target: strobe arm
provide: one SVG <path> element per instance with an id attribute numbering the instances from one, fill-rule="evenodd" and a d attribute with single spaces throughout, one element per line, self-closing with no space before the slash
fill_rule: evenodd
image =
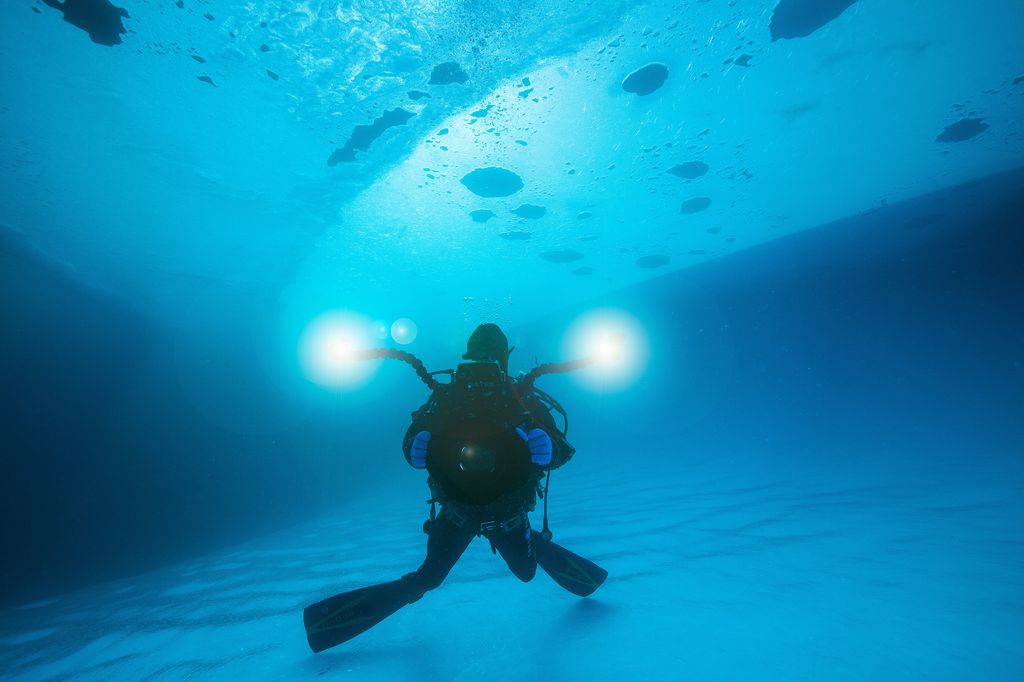
<path id="1" fill-rule="evenodd" d="M 413 368 L 417 375 L 427 386 L 432 392 L 438 387 L 439 383 L 433 378 L 424 365 L 423 362 L 411 353 L 397 349 L 381 348 L 375 348 L 359 352 L 358 357 L 363 360 L 382 359 L 394 359 L 402 361 L 408 364 Z"/>

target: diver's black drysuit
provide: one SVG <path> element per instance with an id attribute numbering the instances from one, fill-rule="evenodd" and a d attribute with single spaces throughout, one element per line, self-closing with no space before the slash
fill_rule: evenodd
<path id="1" fill-rule="evenodd" d="M 518 397 L 519 412 L 508 416 L 511 425 L 544 430 L 552 440 L 552 455 L 550 463 L 543 467 L 531 463 L 526 483 L 488 504 L 469 504 L 451 498 L 433 476 L 427 477 L 433 501 L 441 504 L 440 512 L 427 521 L 423 528 L 428 534 L 426 558 L 417 570 L 402 577 L 402 582 L 409 584 L 409 603 L 419 599 L 425 592 L 439 587 L 474 538 L 480 534 L 488 539 L 494 552 L 499 553 L 517 578 L 525 582 L 531 581 L 536 572 L 537 560 L 528 515 L 535 507 L 545 471 L 559 467 L 568 461 L 575 451 L 558 428 L 549 409 L 531 391 Z M 432 395 L 430 400 L 413 415 L 413 421 L 405 435 L 403 449 L 406 459 L 412 467 L 411 446 L 415 435 L 421 431 L 430 431 L 438 427 L 441 417 L 436 408 L 442 396 Z M 516 385 L 510 381 L 511 390 L 516 391 Z M 442 385 L 437 390 L 442 393 L 446 387 Z"/>

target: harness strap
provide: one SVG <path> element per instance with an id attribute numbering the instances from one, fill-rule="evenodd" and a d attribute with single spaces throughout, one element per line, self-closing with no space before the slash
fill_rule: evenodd
<path id="1" fill-rule="evenodd" d="M 548 517 L 548 487 L 549 489 L 551 471 L 547 470 L 543 497 L 544 499 L 544 504 L 543 527 L 541 533 L 543 539 L 550 540 L 553 535 L 549 528 Z"/>
<path id="2" fill-rule="evenodd" d="M 497 530 L 507 532 L 527 524 L 528 517 L 526 511 L 519 511 L 501 521 L 493 520 L 480 522 L 477 528 L 477 535 L 485 535 Z M 449 505 L 444 505 L 440 512 L 455 526 L 461 528 L 468 522 L 475 521 L 473 515 L 463 513 Z M 433 515 L 433 502 L 432 504 L 432 517 Z"/>
<path id="3" fill-rule="evenodd" d="M 507 385 L 510 393 L 511 393 L 522 410 L 524 415 L 527 415 L 536 422 L 536 419 L 526 405 L 516 387 L 516 383 L 508 378 L 507 380 Z"/>

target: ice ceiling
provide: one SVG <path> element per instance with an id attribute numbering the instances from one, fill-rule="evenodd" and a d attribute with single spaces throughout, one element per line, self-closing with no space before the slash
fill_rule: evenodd
<path id="1" fill-rule="evenodd" d="M 0 225 L 93 285 L 117 290 L 160 313 L 176 315 L 204 288 L 229 287 L 274 292 L 298 317 L 341 305 L 384 319 L 421 314 L 514 320 L 890 202 L 1021 164 L 1024 4 L 1018 0 L 887 2 L 879 0 L 750 0 L 635 3 L 615 0 L 239 2 L 190 0 L 44 0 L 3 4 Z"/>

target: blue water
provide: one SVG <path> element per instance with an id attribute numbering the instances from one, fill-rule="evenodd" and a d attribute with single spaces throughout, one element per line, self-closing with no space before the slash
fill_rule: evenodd
<path id="1" fill-rule="evenodd" d="M 1024 677 L 1024 148 L 1024 3 L 739 0 L 735 2 L 221 2 L 217 0 L 30 0 L 0 6 L 0 394 L 0 670 L 17 680 L 366 679 L 1016 680 Z M 614 386 L 586 370 L 539 380 L 568 409 L 575 458 L 551 477 L 550 518 L 556 541 L 608 569 L 609 580 L 590 598 L 572 597 L 541 572 L 525 586 L 478 539 L 441 587 L 345 645 L 311 655 L 302 628 L 302 607 L 335 593 L 399 577 L 423 560 L 427 486 L 401 455 L 401 435 L 428 392 L 404 364 L 374 363 L 357 383 L 324 375 L 308 341 L 321 316 L 342 313 L 367 322 L 368 343 L 415 352 L 431 370 L 454 367 L 477 323 L 499 322 L 513 343 L 512 372 L 574 356 L 568 340 L 580 318 L 607 308 L 628 316 L 639 330 L 636 372 Z"/>

